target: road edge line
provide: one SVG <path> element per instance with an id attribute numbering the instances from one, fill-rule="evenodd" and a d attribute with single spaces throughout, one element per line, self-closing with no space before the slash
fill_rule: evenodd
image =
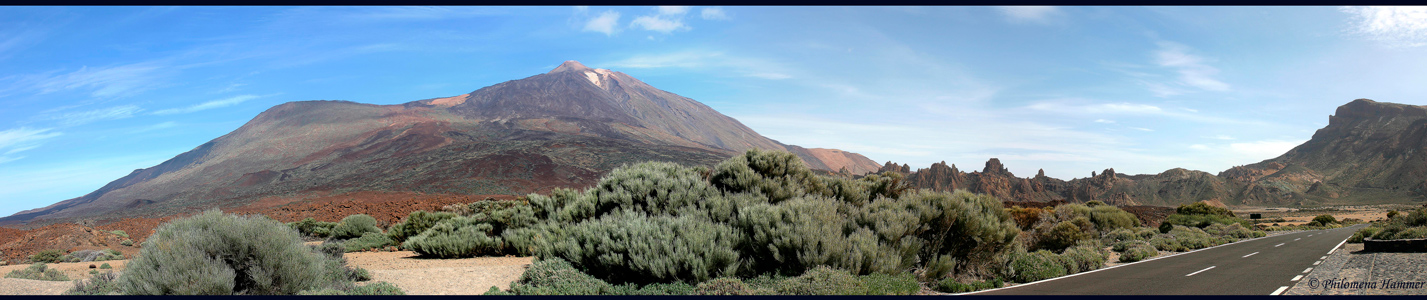
<path id="1" fill-rule="evenodd" d="M 1267 236 L 1233 242 L 1211 247 L 1198 249 L 1192 251 L 1179 253 L 1166 256 L 1161 256 L 1136 262 L 1118 265 L 1106 268 L 1102 268 L 1085 272 L 1078 273 L 1026 283 L 1018 285 L 963 293 L 951 294 L 949 295 L 967 295 L 1025 286 L 1036 284 L 1043 282 L 1050 281 L 1082 275 L 1116 268 L 1131 265 L 1157 260 L 1196 252 L 1234 244 L 1268 238 L 1278 236 L 1276 235 L 1271 235 Z M 1280 234 L 1280 235 L 1293 234 L 1293 233 Z"/>

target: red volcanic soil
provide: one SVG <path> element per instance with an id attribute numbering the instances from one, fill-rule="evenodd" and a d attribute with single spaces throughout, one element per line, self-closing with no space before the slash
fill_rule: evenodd
<path id="1" fill-rule="evenodd" d="M 429 194 L 410 192 L 388 192 L 364 191 L 334 195 L 319 193 L 290 197 L 267 197 L 240 207 L 223 209 L 224 212 L 244 215 L 255 214 L 265 215 L 282 222 L 293 222 L 309 217 L 320 221 L 335 222 L 349 215 L 366 214 L 373 216 L 383 228 L 398 222 L 411 212 L 420 210 L 437 211 L 446 205 L 471 203 L 485 199 L 509 200 L 517 198 L 512 195 L 475 195 Z M 31 255 L 43 250 L 60 249 L 69 252 L 88 249 L 115 249 L 129 256 L 138 254 L 138 245 L 162 223 L 188 214 L 154 218 L 129 218 L 92 227 L 71 223 L 54 224 L 30 230 L 24 230 L 0 227 L 0 258 L 10 264 L 23 262 Z M 108 231 L 123 230 L 135 242 L 134 247 L 123 246 L 119 243 L 125 239 Z"/>

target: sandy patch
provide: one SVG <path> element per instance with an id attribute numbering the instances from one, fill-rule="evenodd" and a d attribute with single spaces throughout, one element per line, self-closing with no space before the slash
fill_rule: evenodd
<path id="1" fill-rule="evenodd" d="M 350 265 L 359 266 L 369 271 L 373 278 L 371 282 L 385 281 L 396 285 L 409 295 L 481 295 L 494 286 L 501 289 L 507 289 L 512 281 L 517 280 L 531 262 L 534 257 L 484 257 L 457 259 L 432 259 L 418 258 L 413 251 L 398 251 L 394 252 L 358 252 L 348 253 L 344 256 Z"/>

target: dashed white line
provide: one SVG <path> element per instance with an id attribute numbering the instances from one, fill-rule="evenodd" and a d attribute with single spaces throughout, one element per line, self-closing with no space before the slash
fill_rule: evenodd
<path id="1" fill-rule="evenodd" d="M 1277 289 L 1272 293 L 1269 295 L 1279 295 L 1285 291 L 1287 288 L 1288 290 L 1288 286 L 1281 286 L 1281 287 Z"/>
<path id="2" fill-rule="evenodd" d="M 1324 260 L 1328 257 L 1326 256 L 1322 256 L 1324 257 L 1320 257 L 1320 260 Z"/>
<path id="3" fill-rule="evenodd" d="M 1302 239 L 1301 238 L 1297 238 L 1293 241 L 1297 241 Z"/>
<path id="4" fill-rule="evenodd" d="M 1321 259 L 1320 261 L 1317 261 L 1312 265 L 1316 266 L 1322 263 Z"/>
<path id="5" fill-rule="evenodd" d="M 1255 253 L 1251 253 L 1247 255 L 1244 255 L 1243 258 L 1246 258 L 1253 255 L 1260 253 L 1261 252 L 1253 252 Z"/>
<path id="6" fill-rule="evenodd" d="M 1291 279 L 1291 281 L 1298 281 L 1303 278 L 1303 275 L 1298 275 Z"/>
<path id="7" fill-rule="evenodd" d="M 1301 273 L 1307 273 L 1311 272 L 1313 268 L 1312 269 L 1311 267 L 1306 269 Z"/>
<path id="8" fill-rule="evenodd" d="M 1274 246 L 1274 247 L 1278 247 L 1283 245 L 1286 243 L 1281 243 L 1279 244 Z"/>
<path id="9" fill-rule="evenodd" d="M 1201 270 L 1185 275 L 1186 277 L 1194 275 L 1214 268 L 1217 266 L 1212 266 L 1205 269 Z"/>

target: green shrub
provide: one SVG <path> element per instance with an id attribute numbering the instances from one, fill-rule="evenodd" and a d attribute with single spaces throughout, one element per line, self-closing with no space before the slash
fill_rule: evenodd
<path id="1" fill-rule="evenodd" d="M 1107 205 L 1092 206 L 1088 216 L 1095 225 L 1095 228 L 1101 232 L 1111 231 L 1115 229 L 1132 228 L 1139 225 L 1139 220 L 1134 214 L 1124 211 L 1116 207 Z"/>
<path id="2" fill-rule="evenodd" d="M 52 249 L 50 250 L 44 250 L 32 255 L 28 258 L 33 262 L 46 263 L 54 263 L 61 262 L 66 253 L 62 250 Z"/>
<path id="3" fill-rule="evenodd" d="M 1158 231 L 1163 234 L 1165 234 L 1172 230 L 1174 225 L 1168 222 L 1161 222 L 1161 223 L 1158 227 Z"/>
<path id="4" fill-rule="evenodd" d="M 330 237 L 336 239 L 346 239 L 360 237 L 367 232 L 382 233 L 374 217 L 364 214 L 357 214 L 348 216 L 339 221 L 336 226 L 331 229 Z"/>
<path id="5" fill-rule="evenodd" d="M 124 293 L 140 295 L 193 294 L 291 294 L 342 282 L 344 274 L 340 273 L 340 263 L 314 251 L 303 244 L 297 232 L 279 222 L 260 216 L 238 216 L 210 210 L 200 214 L 168 222 L 159 226 L 147 240 L 139 255 L 129 262 L 118 283 Z"/>
<path id="6" fill-rule="evenodd" d="M 296 230 L 301 234 L 305 236 L 310 236 L 322 238 L 330 236 L 331 230 L 338 224 L 334 222 L 321 222 L 309 217 L 297 222 L 287 223 L 288 226 Z"/>
<path id="7" fill-rule="evenodd" d="M 1163 222 L 1174 225 L 1201 228 L 1205 228 L 1214 224 L 1223 224 L 1227 225 L 1234 224 L 1239 224 L 1243 227 L 1248 227 L 1251 225 L 1245 220 L 1234 217 L 1218 215 L 1194 215 L 1174 214 L 1167 217 Z"/>
<path id="8" fill-rule="evenodd" d="M 1069 221 L 1063 221 L 1057 224 L 1049 230 L 1044 232 L 1040 239 L 1039 248 L 1054 251 L 1061 251 L 1078 243 L 1083 240 L 1087 240 L 1092 238 L 1093 232 L 1087 232 L 1086 228 L 1092 226 L 1087 218 L 1081 217 L 1077 217 Z"/>
<path id="9" fill-rule="evenodd" d="M 754 295 L 753 289 L 749 288 L 744 282 L 737 278 L 725 277 L 721 277 L 698 284 L 694 289 L 691 294 L 696 295 Z"/>
<path id="10" fill-rule="evenodd" d="M 393 284 L 385 282 L 377 282 L 361 286 L 354 286 L 343 288 L 327 288 L 301 291 L 296 295 L 338 295 L 342 296 L 349 295 L 371 296 L 376 295 L 406 295 L 403 290 Z"/>
<path id="11" fill-rule="evenodd" d="M 471 217 L 459 217 L 440 221 L 434 226 L 419 235 L 410 238 L 403 244 L 403 248 L 412 250 L 423 256 L 442 258 L 459 258 L 500 254 L 504 246 L 503 240 L 498 236 L 493 237 L 490 234 L 494 227 L 488 223 L 482 223 Z"/>
<path id="12" fill-rule="evenodd" d="M 1134 229 L 1124 228 L 1118 228 L 1120 229 L 1115 229 L 1105 234 L 1104 239 L 1109 243 L 1113 244 L 1126 241 L 1138 241 L 1147 239 L 1137 233 Z"/>
<path id="13" fill-rule="evenodd" d="M 346 252 L 346 248 L 342 242 L 332 241 L 325 241 L 321 244 L 312 246 L 312 251 L 323 254 L 327 257 L 334 260 L 342 260 Z"/>
<path id="14" fill-rule="evenodd" d="M 403 221 L 394 225 L 388 229 L 387 234 L 391 240 L 398 244 L 404 242 L 409 238 L 418 235 L 432 227 L 439 222 L 448 219 L 455 218 L 457 214 L 446 212 L 441 212 L 413 211 Z"/>
<path id="15" fill-rule="evenodd" d="M 1205 202 L 1201 201 L 1193 203 L 1179 206 L 1176 210 L 1176 214 L 1185 215 L 1212 215 L 1230 217 L 1235 217 L 1234 213 L 1226 208 L 1222 208 L 1209 205 Z"/>
<path id="16" fill-rule="evenodd" d="M 112 269 L 112 266 L 108 263 L 103 263 L 97 268 L 102 269 Z"/>
<path id="17" fill-rule="evenodd" d="M 1157 256 L 1158 252 L 1155 247 L 1143 242 L 1138 242 L 1122 252 L 1119 258 L 1119 262 L 1126 263 L 1140 261 L 1152 257 Z"/>
<path id="18" fill-rule="evenodd" d="M 952 293 L 963 293 L 996 288 L 1001 288 L 1004 284 L 999 277 L 991 280 L 979 281 L 973 282 L 969 284 L 960 282 L 952 278 L 947 278 L 938 282 L 934 289 L 941 292 Z"/>
<path id="19" fill-rule="evenodd" d="M 36 263 L 24 269 L 13 270 L 4 277 L 7 278 L 14 278 L 51 281 L 66 281 L 70 280 L 67 276 L 60 271 L 55 269 L 49 269 L 45 263 Z"/>
<path id="20" fill-rule="evenodd" d="M 1337 219 L 1331 215 L 1320 215 L 1313 218 L 1312 221 L 1317 223 L 1324 224 L 1338 223 Z"/>
<path id="21" fill-rule="evenodd" d="M 832 268 L 825 266 L 817 266 L 800 276 L 782 279 L 776 288 L 776 292 L 781 295 L 867 295 L 868 291 L 863 282 L 847 271 Z"/>
<path id="22" fill-rule="evenodd" d="M 87 262 L 96 261 L 119 260 L 124 259 L 124 257 L 116 251 L 109 249 L 103 250 L 79 250 L 68 254 L 60 258 L 60 262 Z"/>
<path id="23" fill-rule="evenodd" d="M 112 230 L 114 231 L 110 231 L 110 233 L 120 236 L 124 238 L 129 238 L 129 236 L 125 231 L 121 230 Z"/>
<path id="24" fill-rule="evenodd" d="M 570 226 L 563 235 L 554 237 L 537 246 L 541 258 L 567 258 L 572 265 L 610 282 L 626 283 L 675 282 L 699 282 L 726 275 L 732 275 L 738 266 L 739 256 L 735 248 L 741 238 L 733 228 L 694 217 L 647 216 L 635 213 L 617 213 Z"/>
<path id="25" fill-rule="evenodd" d="M 1087 246 L 1077 246 L 1066 249 L 1060 256 L 1063 262 L 1066 266 L 1067 273 L 1070 274 L 1088 271 L 1098 269 L 1103 266 L 1107 259 L 1107 254 L 1102 251 L 1099 247 Z"/>
<path id="26" fill-rule="evenodd" d="M 646 285 L 640 288 L 631 290 L 623 295 L 694 295 L 696 287 L 682 282 L 677 282 L 675 283 L 657 283 Z"/>
<path id="27" fill-rule="evenodd" d="M 1148 243 L 1158 250 L 1162 251 L 1181 252 L 1189 250 L 1189 249 L 1180 243 L 1173 235 L 1167 234 L 1160 234 L 1162 235 L 1157 235 L 1149 240 Z"/>
<path id="28" fill-rule="evenodd" d="M 369 271 L 363 268 L 359 267 L 349 267 L 349 279 L 355 281 L 361 282 L 362 281 L 370 281 L 372 278 Z"/>
<path id="29" fill-rule="evenodd" d="M 876 273 L 859 276 L 867 291 L 866 295 L 912 295 L 916 294 L 920 291 L 921 287 L 915 275 L 909 272 L 900 272 L 895 274 Z"/>
<path id="30" fill-rule="evenodd" d="M 807 193 L 808 187 L 819 183 L 810 169 L 795 155 L 789 152 L 777 151 L 761 151 L 757 149 L 749 149 L 743 154 L 725 160 L 714 167 L 709 180 L 713 186 L 731 193 L 756 192 L 766 196 L 771 203 L 778 203 Z"/>
<path id="31" fill-rule="evenodd" d="M 1362 229 L 1354 233 L 1347 241 L 1349 243 L 1362 243 L 1364 238 L 1371 237 L 1378 232 L 1381 228 L 1370 226 Z"/>
<path id="32" fill-rule="evenodd" d="M 344 250 L 347 252 L 353 252 L 376 248 L 380 248 L 395 245 L 394 241 L 386 235 L 372 232 L 366 232 L 360 237 L 343 242 Z"/>
<path id="33" fill-rule="evenodd" d="M 100 273 L 96 274 L 89 279 L 85 280 L 74 280 L 75 286 L 69 290 L 65 291 L 62 295 L 105 295 L 118 294 L 120 291 L 116 282 L 117 277 L 114 272 L 110 272 Z"/>
<path id="34" fill-rule="evenodd" d="M 1427 238 L 1427 227 L 1412 227 L 1407 229 L 1400 232 L 1393 237 L 1395 239 L 1414 239 Z"/>
<path id="35" fill-rule="evenodd" d="M 511 283 L 509 292 L 516 295 L 597 295 L 612 288 L 610 284 L 577 270 L 566 261 L 555 258 L 542 258 L 532 263 L 526 271 L 516 281 Z"/>
<path id="36" fill-rule="evenodd" d="M 1059 256 L 1052 252 L 1045 250 L 1040 250 L 1035 252 L 1023 253 L 1019 253 L 1013 256 L 1010 262 L 1008 269 L 1011 273 L 1008 277 L 1016 282 L 1027 283 L 1066 275 L 1067 271 L 1064 264 L 1061 263 Z"/>
<path id="37" fill-rule="evenodd" d="M 1170 233 L 1178 243 L 1180 245 L 1188 249 L 1198 249 L 1210 247 L 1216 245 L 1216 244 L 1209 234 L 1197 228 L 1190 227 L 1176 226 Z"/>
<path id="38" fill-rule="evenodd" d="M 130 239 L 125 239 L 121 241 L 120 244 L 124 246 L 133 246 L 134 244 L 134 242 Z"/>

